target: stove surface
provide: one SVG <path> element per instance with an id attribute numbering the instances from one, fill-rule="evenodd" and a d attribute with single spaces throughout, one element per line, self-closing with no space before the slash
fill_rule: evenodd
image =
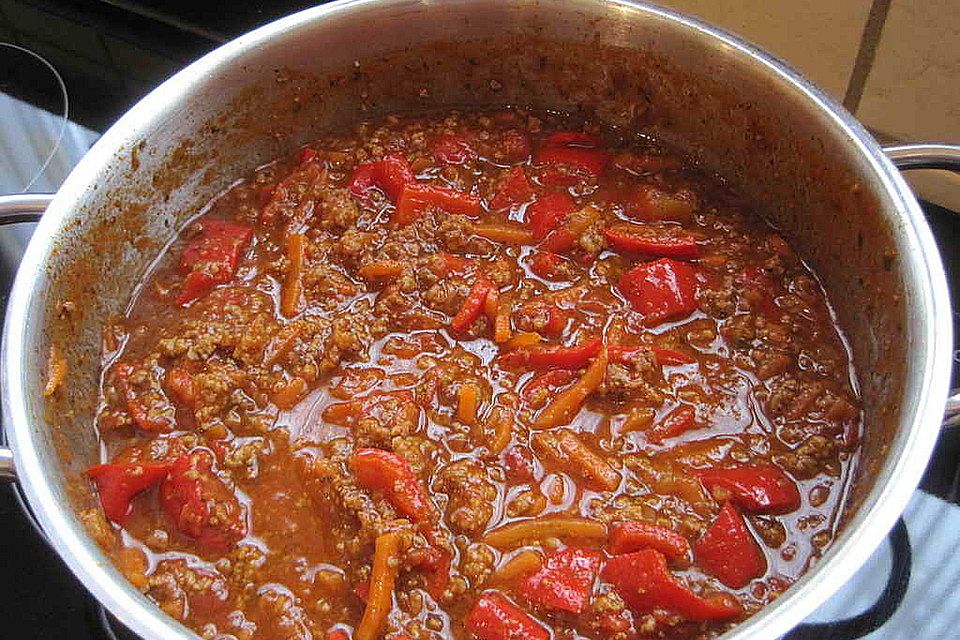
<path id="1" fill-rule="evenodd" d="M 0 47 L 0 193 L 53 191 L 96 138 L 137 99 L 178 68 L 235 35 L 312 3 L 286 1 L 266 3 L 237 1 L 227 13 L 215 3 L 145 0 L 91 2 L 82 0 L 3 0 L 0 4 L 0 43 L 10 42 L 42 54 L 62 75 L 70 98 L 70 123 L 62 123 L 63 97 L 52 73 L 32 56 L 8 47 Z M 873 640 L 901 638 L 955 638 L 960 624 L 960 607 L 953 605 L 960 580 L 960 558 L 955 554 L 960 517 L 960 427 L 943 431 L 921 486 L 892 536 L 894 555 L 887 544 L 878 550 L 856 576 L 807 621 L 814 624 L 788 634 L 790 639 L 867 637 Z M 133 637 L 116 625 L 49 548 L 22 505 L 16 485 L 0 488 L 0 562 L 7 576 L 0 584 L 0 616 L 12 638 L 128 639 Z M 960 214 L 924 202 L 924 208 L 939 244 L 954 292 L 960 288 Z M 0 314 L 5 307 L 10 284 L 34 225 L 24 224 L 0 229 Z M 960 335 L 960 294 L 954 297 L 954 329 Z M 960 379 L 960 357 L 954 352 L 954 387 Z"/>

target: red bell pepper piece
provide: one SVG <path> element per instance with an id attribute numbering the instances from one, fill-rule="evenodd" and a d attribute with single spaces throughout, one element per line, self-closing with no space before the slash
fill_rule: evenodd
<path id="1" fill-rule="evenodd" d="M 508 163 L 517 163 L 525 161 L 529 158 L 531 151 L 531 146 L 529 137 L 521 131 L 516 129 L 509 129 L 501 132 L 498 148 L 498 159 Z"/>
<path id="2" fill-rule="evenodd" d="M 659 364 L 675 366 L 688 364 L 692 364 L 697 362 L 695 358 L 682 351 L 673 349 L 658 347 L 654 347 L 652 350 Z"/>
<path id="3" fill-rule="evenodd" d="M 682 584 L 669 572 L 664 555 L 652 548 L 633 553 L 617 556 L 608 561 L 601 574 L 604 580 L 610 582 L 629 607 L 639 614 L 645 614 L 660 609 L 675 613 L 690 621 L 716 621 L 733 619 L 742 616 L 743 608 L 735 598 L 727 593 L 703 597 L 698 595 Z"/>
<path id="4" fill-rule="evenodd" d="M 639 264 L 624 274 L 618 284 L 619 290 L 635 310 L 644 316 L 644 322 L 649 325 L 655 325 L 665 321 L 679 319 L 688 315 L 698 308 L 696 270 L 692 265 L 667 258 L 662 258 L 658 260 Z"/>
<path id="5" fill-rule="evenodd" d="M 182 365 L 171 367 L 167 372 L 165 378 L 165 382 L 168 389 L 180 403 L 188 408 L 193 408 L 196 403 L 197 396 L 192 374 Z"/>
<path id="6" fill-rule="evenodd" d="M 416 183 L 411 183 L 404 186 L 400 193 L 396 208 L 391 218 L 393 222 L 399 226 L 405 226 L 415 221 L 430 207 L 434 207 L 455 215 L 478 216 L 482 212 L 479 198 L 474 195 L 446 188 Z"/>
<path id="7" fill-rule="evenodd" d="M 535 573 L 522 579 L 517 586 L 517 591 L 528 600 L 549 609 L 580 613 L 589 601 L 599 569 L 601 558 L 599 551 L 569 547 L 546 555 L 543 567 Z"/>
<path id="8" fill-rule="evenodd" d="M 181 271 L 187 275 L 177 301 L 178 305 L 185 306 L 205 295 L 216 285 L 229 282 L 235 275 L 241 253 L 252 236 L 252 229 L 247 225 L 214 219 L 201 220 L 201 235 L 189 243 L 181 256 L 180 265 Z"/>
<path id="9" fill-rule="evenodd" d="M 480 640 L 549 640 L 551 634 L 545 627 L 532 617 L 524 612 L 502 595 L 496 592 L 487 592 L 480 597 L 465 620 L 465 627 Z"/>
<path id="10" fill-rule="evenodd" d="M 657 257 L 665 257 L 681 259 L 692 259 L 699 256 L 699 247 L 695 238 L 677 227 L 663 227 L 661 228 L 624 224 L 611 227 L 604 231 L 604 235 L 614 248 L 625 251 L 637 252 Z"/>
<path id="11" fill-rule="evenodd" d="M 694 543 L 693 549 L 696 562 L 705 572 L 716 577 L 726 586 L 736 589 L 746 586 L 751 580 L 761 577 L 766 571 L 766 560 L 762 551 L 748 529 L 741 514 L 731 502 L 726 501 L 717 518 L 701 539 Z"/>
<path id="12" fill-rule="evenodd" d="M 472 147 L 469 140 L 464 136 L 448 133 L 443 133 L 434 140 L 433 147 L 433 153 L 435 158 L 439 161 L 447 164 L 460 165 L 477 158 L 477 153 Z"/>
<path id="13" fill-rule="evenodd" d="M 225 551 L 231 544 L 245 535 L 246 527 L 243 510 L 235 494 L 213 471 L 214 456 L 209 450 L 200 449 L 181 456 L 173 463 L 169 473 L 160 486 L 160 502 L 167 516 L 182 533 L 195 539 L 204 547 L 216 551 Z"/>
<path id="14" fill-rule="evenodd" d="M 532 396 L 541 389 L 555 389 L 570 383 L 577 377 L 574 371 L 561 369 L 554 369 L 535 376 L 524 387 L 522 393 L 524 399 L 529 401 Z"/>
<path id="15" fill-rule="evenodd" d="M 491 293 L 496 291 L 496 287 L 494 283 L 486 278 L 480 278 L 474 283 L 469 294 L 460 309 L 451 322 L 451 328 L 458 333 L 462 333 L 469 329 L 472 324 L 480 317 L 483 311 L 487 298 Z"/>
<path id="16" fill-rule="evenodd" d="M 169 473 L 172 463 L 140 462 L 130 463 L 111 463 L 98 465 L 88 468 L 85 473 L 96 484 L 104 513 L 112 522 L 121 523 L 132 511 L 131 502 L 134 496 L 159 483 Z"/>
<path id="17" fill-rule="evenodd" d="M 380 176 L 380 162 L 373 162 L 357 165 L 353 170 L 350 181 L 347 188 L 351 195 L 356 198 L 361 199 L 366 199 L 371 189 L 377 188 Z"/>
<path id="18" fill-rule="evenodd" d="M 548 322 L 541 330 L 544 335 L 557 337 L 561 335 L 566 327 L 568 316 L 564 311 L 555 306 L 549 306 L 547 311 L 549 318 Z"/>
<path id="19" fill-rule="evenodd" d="M 690 554 L 690 545 L 686 538 L 674 531 L 645 521 L 638 520 L 612 523 L 609 530 L 609 547 L 610 553 L 618 555 L 629 553 L 645 549 L 653 549 L 660 552 L 669 559 L 676 560 L 682 560 L 688 558 Z"/>
<path id="20" fill-rule="evenodd" d="M 771 514 L 780 514 L 790 512 L 799 508 L 801 499 L 796 483 L 792 480 L 778 467 L 771 465 L 753 465 L 701 470 L 696 472 L 705 488 L 713 493 L 721 490 L 728 494 L 728 499 L 743 509 L 754 513 Z"/>
<path id="21" fill-rule="evenodd" d="M 432 521 L 436 519 L 437 513 L 421 483 L 406 460 L 397 454 L 374 448 L 362 448 L 355 451 L 350 459 L 350 466 L 354 473 L 359 484 L 366 489 L 380 492 L 392 504 L 399 514 L 415 522 Z"/>
<path id="22" fill-rule="evenodd" d="M 539 165 L 560 165 L 572 167 L 595 177 L 601 176 L 609 158 L 607 153 L 599 149 L 599 140 L 588 134 L 576 132 L 558 132 L 548 137 L 546 144 L 536 156 L 534 162 Z"/>
<path id="23" fill-rule="evenodd" d="M 380 161 L 358 165 L 354 170 L 348 189 L 353 196 L 359 199 L 367 199 L 369 190 L 375 187 L 381 189 L 392 202 L 396 203 L 404 186 L 415 182 L 415 177 L 405 157 L 398 154 L 391 154 L 386 156 Z"/>
<path id="24" fill-rule="evenodd" d="M 670 365 L 675 366 L 695 363 L 696 359 L 689 355 L 681 351 L 673 349 L 657 347 L 650 347 L 649 349 L 654 355 L 657 361 L 661 366 L 666 365 Z M 610 363 L 624 363 L 634 354 L 640 351 L 648 350 L 648 347 L 636 347 L 608 346 L 608 355 Z"/>
<path id="25" fill-rule="evenodd" d="M 304 164 L 312 161 L 317 158 L 318 154 L 317 150 L 308 146 L 301 149 L 298 155 L 299 164 Z"/>
<path id="26" fill-rule="evenodd" d="M 350 635 L 345 629 L 339 628 L 335 628 L 327 631 L 325 636 L 326 640 L 351 640 Z"/>
<path id="27" fill-rule="evenodd" d="M 664 439 L 675 437 L 680 435 L 694 427 L 695 423 L 696 413 L 694 407 L 687 405 L 681 405 L 669 413 L 662 421 L 662 422 L 647 432 L 647 440 L 653 443 L 661 444 Z"/>
<path id="28" fill-rule="evenodd" d="M 565 192 L 554 192 L 545 195 L 532 203 L 527 210 L 527 221 L 536 240 L 541 241 L 553 230 L 560 226 L 569 214 L 576 210 L 576 205 L 572 198 Z"/>
<path id="29" fill-rule="evenodd" d="M 523 168 L 518 166 L 511 170 L 501 185 L 499 190 L 490 203 L 491 210 L 499 210 L 508 209 L 531 201 L 535 195 L 534 189 L 527 178 Z"/>
<path id="30" fill-rule="evenodd" d="M 502 365 L 513 367 L 523 366 L 536 369 L 566 369 L 575 370 L 586 366 L 602 347 L 602 338 L 593 338 L 573 346 L 552 345 L 524 347 L 499 357 Z"/>
<path id="31" fill-rule="evenodd" d="M 422 559 L 417 563 L 418 567 L 426 573 L 426 590 L 435 599 L 439 600 L 450 582 L 451 557 L 448 551 L 435 547 L 429 547 L 424 552 Z"/>
<path id="32" fill-rule="evenodd" d="M 176 427 L 175 410 L 164 394 L 143 393 L 133 388 L 128 378 L 134 371 L 133 365 L 123 363 L 117 365 L 114 369 L 116 385 L 123 395 L 127 410 L 139 430 L 151 433 L 162 433 L 171 431 Z"/>
<path id="33" fill-rule="evenodd" d="M 549 280 L 556 277 L 563 262 L 563 258 L 555 253 L 544 251 L 536 251 L 531 255 L 529 266 L 531 271 L 536 275 L 544 279 Z"/>

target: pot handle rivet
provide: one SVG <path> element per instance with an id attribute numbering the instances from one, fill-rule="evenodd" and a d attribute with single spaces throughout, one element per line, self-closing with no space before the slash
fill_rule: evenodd
<path id="1" fill-rule="evenodd" d="M 0 226 L 11 224 L 27 222 L 38 222 L 53 198 L 53 194 L 19 194 L 13 195 L 0 196 Z M 13 452 L 7 446 L 0 446 L 0 481 L 16 480 L 16 472 Z"/>

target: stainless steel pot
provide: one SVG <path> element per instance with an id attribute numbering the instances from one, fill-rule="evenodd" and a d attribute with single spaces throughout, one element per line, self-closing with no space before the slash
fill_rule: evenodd
<path id="1" fill-rule="evenodd" d="M 524 104 L 584 113 L 674 141 L 758 203 L 820 274 L 852 346 L 867 417 L 860 462 L 841 533 L 819 563 L 772 605 L 728 633 L 727 638 L 772 638 L 792 628 L 847 580 L 885 536 L 916 487 L 937 435 L 948 393 L 951 346 L 950 305 L 939 255 L 915 198 L 880 147 L 848 113 L 780 61 L 722 31 L 654 6 L 617 0 L 452 0 L 352 0 L 332 3 L 282 19 L 231 42 L 183 70 L 143 99 L 101 138 L 52 199 L 7 200 L 3 206 L 6 223 L 46 209 L 24 257 L 11 294 L 3 338 L 2 371 L 3 424 L 12 450 L 0 452 L 3 473 L 16 477 L 51 544 L 88 589 L 128 627 L 145 638 L 193 637 L 122 578 L 76 515 L 95 500 L 79 472 L 98 457 L 91 423 L 97 388 L 101 330 L 108 315 L 122 312 L 137 280 L 183 219 L 238 176 L 335 126 L 384 114 L 443 108 Z M 960 148 L 940 146 L 890 149 L 891 158 L 905 166 L 958 167 Z M 69 385 L 51 398 L 43 398 L 46 354 L 54 343 L 70 363 Z"/>

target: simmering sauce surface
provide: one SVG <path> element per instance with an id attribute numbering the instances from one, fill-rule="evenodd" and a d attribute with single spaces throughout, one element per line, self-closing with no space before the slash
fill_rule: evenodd
<path id="1" fill-rule="evenodd" d="M 103 506 L 84 515 L 130 579 L 166 612 L 208 638 L 370 640 L 374 638 L 545 639 L 709 638 L 754 613 L 785 590 L 831 544 L 855 454 L 862 418 L 847 350 L 818 281 L 782 237 L 724 185 L 651 140 L 626 138 L 591 123 L 520 110 L 374 122 L 323 139 L 254 173 L 211 202 L 171 244 L 135 294 L 127 314 L 106 329 L 98 428 L 104 463 L 87 471 Z"/>

